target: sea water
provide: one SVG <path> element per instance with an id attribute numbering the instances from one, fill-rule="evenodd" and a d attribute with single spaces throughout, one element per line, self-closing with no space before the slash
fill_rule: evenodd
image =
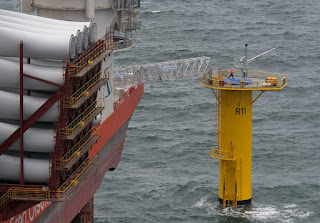
<path id="1" fill-rule="evenodd" d="M 210 147 L 215 146 L 214 135 L 215 99 L 210 89 L 200 85 L 200 77 L 193 77 L 165 82 L 154 82 L 145 84 L 145 93 L 130 121 L 121 162 L 115 172 L 107 172 L 99 190 L 95 195 L 95 222 L 320 222 L 320 88 L 320 14 L 320 2 L 313 0 L 267 0 L 263 1 L 237 0 L 142 0 L 140 8 L 142 25 L 140 32 L 136 33 L 134 39 L 134 46 L 131 50 L 115 53 L 115 63 L 119 66 L 150 63 L 203 56 L 211 57 L 212 68 L 231 69 L 235 59 L 244 56 L 244 43 L 248 42 L 248 58 L 252 57 L 274 47 L 280 47 L 280 55 L 274 53 L 250 64 L 249 69 L 288 74 L 288 85 L 280 92 L 267 92 L 253 104 L 252 155 L 252 207 L 223 209 L 218 201 L 219 169 L 219 161 L 210 157 Z M 14 0 L 0 0 L 1 8 L 18 10 L 20 4 Z"/>
<path id="2" fill-rule="evenodd" d="M 107 172 L 99 191 L 95 194 L 95 222 L 320 222 L 320 65 L 320 1 L 284 0 L 280 1 L 274 0 L 258 1 L 210 0 L 148 0 L 141 2 L 141 30 L 135 35 L 133 48 L 127 51 L 116 53 L 115 62 L 120 66 L 143 64 L 203 56 L 211 57 L 211 64 L 214 69 L 230 69 L 234 63 L 234 58 L 244 57 L 244 43 L 248 42 L 248 58 L 252 57 L 274 47 L 280 47 L 280 55 L 273 53 L 249 64 L 249 69 L 288 74 L 288 85 L 280 92 L 266 92 L 253 104 L 252 155 L 252 206 L 245 208 L 222 208 L 218 200 L 219 170 L 219 161 L 210 157 L 210 147 L 215 146 L 214 137 L 215 98 L 211 90 L 200 85 L 200 77 L 194 77 L 168 82 L 155 82 L 145 84 L 145 93 L 130 122 L 123 154 L 118 168 L 113 172 Z"/>

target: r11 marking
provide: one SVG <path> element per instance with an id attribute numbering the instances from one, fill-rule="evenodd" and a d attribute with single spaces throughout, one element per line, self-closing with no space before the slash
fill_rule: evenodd
<path id="1" fill-rule="evenodd" d="M 246 115 L 246 108 L 236 108 L 235 113 L 237 115 Z"/>

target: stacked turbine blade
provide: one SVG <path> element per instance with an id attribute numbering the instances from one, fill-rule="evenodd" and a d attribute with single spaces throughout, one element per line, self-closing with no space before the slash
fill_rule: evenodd
<path id="1" fill-rule="evenodd" d="M 20 110 L 20 98 L 19 94 L 20 72 L 20 65 L 19 61 L 20 51 L 20 42 L 23 41 L 24 71 L 25 74 L 54 83 L 55 85 L 30 78 L 24 77 L 24 99 L 23 103 L 24 109 L 24 120 L 26 120 L 46 102 L 50 96 L 54 94 L 59 88 L 58 86 L 64 84 L 64 77 L 63 60 L 74 60 L 89 46 L 97 41 L 97 24 L 90 22 L 76 22 L 62 21 L 14 12 L 4 10 L 0 9 L 0 146 L 19 128 Z M 24 172 L 26 183 L 46 183 L 49 178 L 49 155 L 54 152 L 55 138 L 54 125 L 58 120 L 59 114 L 58 103 L 56 103 L 39 119 L 35 125 L 24 133 L 24 151 L 28 152 L 28 158 L 25 157 Z M 7 153 L 0 156 L 0 181 L 12 183 L 19 181 L 20 173 L 20 160 L 19 155 L 20 143 L 18 139 L 6 152 Z M 29 58 L 31 63 L 27 64 L 27 58 Z"/>
<path id="2" fill-rule="evenodd" d="M 1 47 L 0 56 L 19 57 L 19 50 L 16 46 L 21 40 L 24 42 L 25 50 L 25 57 L 33 58 L 59 60 L 66 60 L 73 59 L 90 45 L 97 40 L 97 27 L 95 23 L 89 22 L 72 22 L 56 20 L 8 11 L 0 9 L 0 45 Z M 74 51 L 75 47 L 78 50 Z"/>

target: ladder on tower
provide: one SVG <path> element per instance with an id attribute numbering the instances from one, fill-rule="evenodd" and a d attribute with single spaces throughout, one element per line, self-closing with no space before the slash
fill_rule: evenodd
<path id="1" fill-rule="evenodd" d="M 232 206 L 237 207 L 237 193 L 238 189 L 237 182 L 237 176 L 239 172 L 239 169 L 237 163 L 237 158 L 236 158 L 232 160 L 224 160 L 225 162 L 224 166 L 225 165 L 227 165 L 227 162 L 231 162 L 233 166 L 235 172 L 227 171 L 227 168 L 225 168 L 224 177 L 224 183 L 223 200 L 222 204 L 224 209 L 227 206 Z M 230 190 L 226 190 L 226 181 L 231 181 L 230 180 L 235 181 L 228 184 L 230 185 L 234 183 L 234 191 Z M 235 147 L 232 145 L 231 143 L 231 147 Z M 227 192 L 228 191 L 230 192 L 230 194 Z M 233 178 L 232 176 L 233 174 Z"/>
<path id="2" fill-rule="evenodd" d="M 208 57 L 196 57 L 198 58 L 193 58 L 177 60 L 164 62 L 147 64 L 143 65 L 137 65 L 119 68 L 120 69 L 114 69 L 114 86 L 117 87 L 124 87 L 122 86 L 137 84 L 160 80 L 161 81 L 171 79 L 178 79 L 189 76 L 199 76 L 207 72 L 211 68 L 209 64 L 211 59 Z"/>
<path id="3" fill-rule="evenodd" d="M 217 98 L 216 97 L 215 112 L 215 141 L 218 145 L 218 149 L 219 147 L 219 143 L 220 127 L 221 116 L 220 107 L 220 102 L 221 98 L 220 95 L 220 91 L 216 90 L 216 94 Z"/>

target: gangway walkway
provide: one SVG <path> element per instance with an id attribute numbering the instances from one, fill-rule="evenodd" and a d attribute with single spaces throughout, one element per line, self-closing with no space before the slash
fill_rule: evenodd
<path id="1" fill-rule="evenodd" d="M 210 57 L 198 57 L 196 58 L 184 59 L 164 62 L 147 64 L 143 65 L 136 65 L 118 69 L 114 69 L 114 83 L 115 87 L 119 87 L 152 81 L 160 80 L 175 79 L 188 76 L 197 76 L 206 73 L 207 69 L 211 69 L 210 64 Z"/>

